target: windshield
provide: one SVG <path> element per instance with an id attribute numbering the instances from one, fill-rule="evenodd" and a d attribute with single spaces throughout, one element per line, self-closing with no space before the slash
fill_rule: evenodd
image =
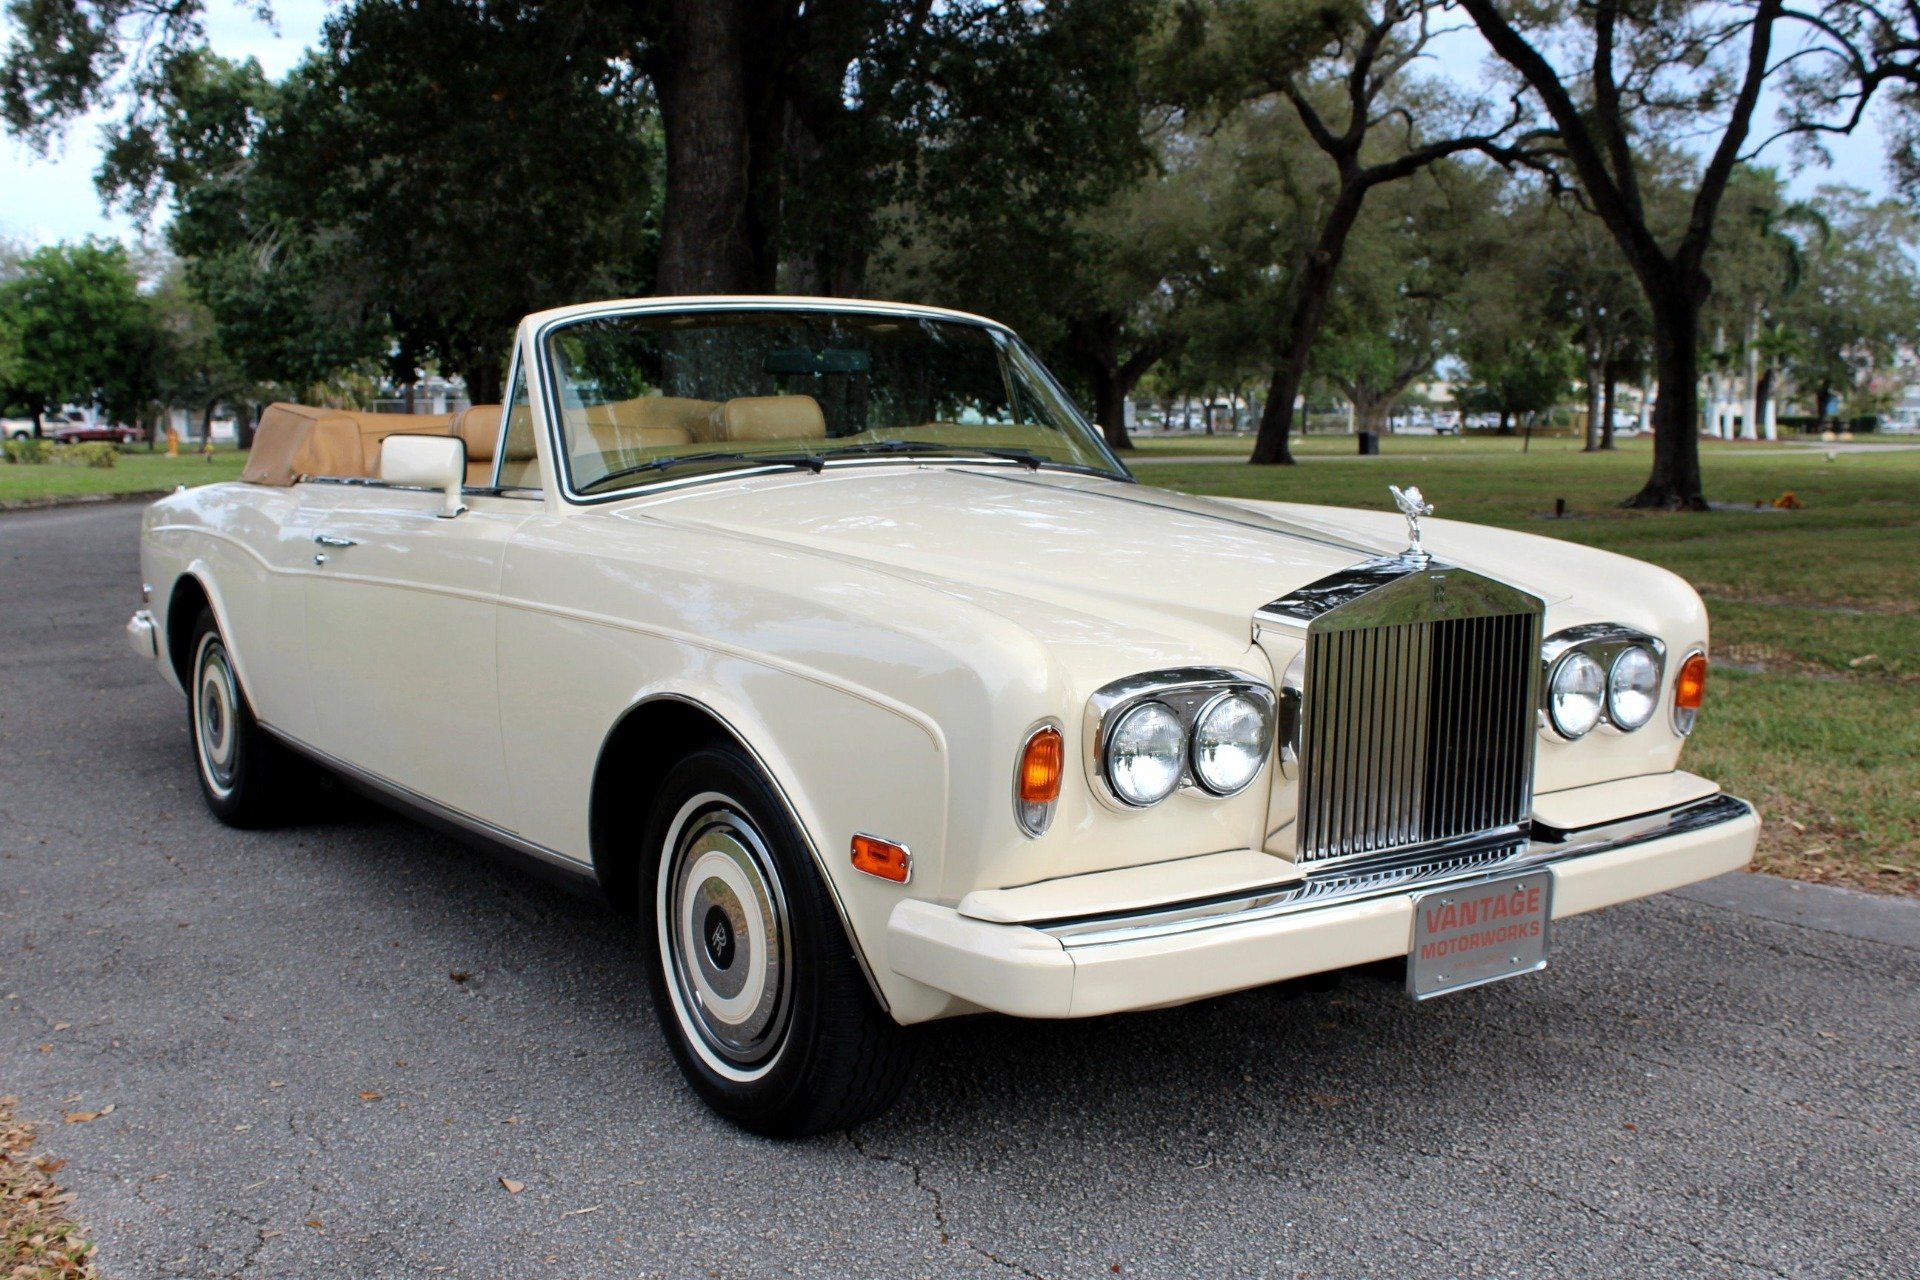
<path id="1" fill-rule="evenodd" d="M 661 311 L 590 318 L 556 327 L 545 339 L 570 486 L 578 494 L 597 497 L 661 479 L 768 464 L 818 468 L 842 459 L 952 457 L 1085 469 L 1124 478 L 1124 472 L 1032 355 L 1011 336 L 983 325 L 902 314 L 768 309 L 729 311 Z"/>

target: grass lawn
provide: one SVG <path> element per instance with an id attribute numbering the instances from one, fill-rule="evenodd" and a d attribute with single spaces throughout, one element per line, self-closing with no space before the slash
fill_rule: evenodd
<path id="1" fill-rule="evenodd" d="M 163 452 L 148 452 L 143 445 L 122 452 L 115 467 L 98 469 L 82 466 L 58 464 L 20 465 L 0 461 L 0 504 L 40 500 L 64 496 L 170 490 L 181 484 L 190 486 L 238 478 L 247 455 L 232 448 L 219 448 L 211 457 L 183 451 L 180 457 L 168 459 Z"/>
<path id="2" fill-rule="evenodd" d="M 1581 455 L 1575 441 L 1537 440 L 1524 456 L 1510 440 L 1387 438 L 1382 458 L 1351 457 L 1352 439 L 1311 440 L 1298 468 L 1256 468 L 1224 462 L 1156 463 L 1139 468 L 1144 482 L 1197 493 L 1387 508 L 1386 484 L 1418 483 L 1442 516 L 1511 527 L 1594 545 L 1657 563 L 1685 576 L 1703 593 L 1712 614 L 1714 670 L 1706 709 L 1682 763 L 1761 805 L 1766 822 L 1758 865 L 1781 874 L 1896 892 L 1920 892 L 1920 450 L 1827 455 L 1820 449 L 1705 444 L 1708 497 L 1721 502 L 1767 502 L 1791 490 L 1806 508 L 1674 515 L 1620 511 L 1614 504 L 1640 486 L 1650 463 L 1650 445 L 1629 441 L 1615 455 Z M 1543 518 L 1564 497 L 1573 519 Z"/>

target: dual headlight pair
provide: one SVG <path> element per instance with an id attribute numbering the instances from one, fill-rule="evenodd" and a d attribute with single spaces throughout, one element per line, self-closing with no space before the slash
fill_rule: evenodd
<path id="1" fill-rule="evenodd" d="M 1549 638 L 1542 650 L 1547 669 L 1543 708 L 1554 732 L 1567 740 L 1579 739 L 1604 722 L 1623 732 L 1635 732 L 1651 721 L 1660 704 L 1665 648 L 1654 638 L 1606 623 L 1569 629 Z"/>
<path id="2" fill-rule="evenodd" d="M 1214 797 L 1227 797 L 1245 789 L 1259 774 L 1273 746 L 1274 696 L 1266 686 L 1238 673 L 1197 671 L 1161 673 L 1109 686 L 1095 695 L 1093 711 L 1099 729 L 1089 737 L 1095 754 L 1093 771 L 1112 799 L 1128 809 L 1157 805 L 1183 786 L 1192 786 Z"/>

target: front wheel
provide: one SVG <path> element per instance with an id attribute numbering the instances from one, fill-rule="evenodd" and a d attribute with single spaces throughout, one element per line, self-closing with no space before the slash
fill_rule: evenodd
<path id="1" fill-rule="evenodd" d="M 204 798 L 215 816 L 228 825 L 245 828 L 271 825 L 289 817 L 290 797 L 300 765 L 289 751 L 260 728 L 242 690 L 225 639 L 210 608 L 201 609 L 191 639 L 192 664 L 188 684 L 188 720 L 197 773 Z"/>
<path id="2" fill-rule="evenodd" d="M 647 828 L 640 903 L 652 996 L 664 1033 L 687 1080 L 714 1111 L 746 1129 L 770 1136 L 799 1136 L 854 1125 L 885 1110 L 897 1097 L 911 1070 L 911 1037 L 875 1003 L 827 891 L 783 805 L 752 761 L 734 747 L 701 749 L 676 766 L 665 781 Z"/>

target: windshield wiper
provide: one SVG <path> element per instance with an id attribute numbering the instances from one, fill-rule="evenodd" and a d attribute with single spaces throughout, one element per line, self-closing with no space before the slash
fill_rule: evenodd
<path id="1" fill-rule="evenodd" d="M 1036 471 L 1055 460 L 1029 450 L 960 444 L 943 444 L 932 442 L 891 439 L 857 445 L 844 446 L 830 450 L 828 456 L 852 454 L 896 454 L 981 456 L 992 457 L 1015 462 Z"/>
<path id="2" fill-rule="evenodd" d="M 610 472 L 593 480 L 581 488 L 582 493 L 634 476 L 685 464 L 707 462 L 743 462 L 755 465 L 781 466 L 809 470 L 817 474 L 823 469 L 824 461 L 820 456 L 808 454 L 757 454 L 734 451 L 709 451 L 682 455 L 662 456 Z"/>

